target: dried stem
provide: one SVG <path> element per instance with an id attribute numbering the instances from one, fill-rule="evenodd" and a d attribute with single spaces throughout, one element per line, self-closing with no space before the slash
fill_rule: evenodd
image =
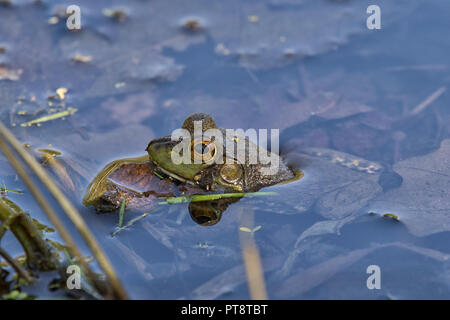
<path id="1" fill-rule="evenodd" d="M 0 256 L 1 256 L 6 260 L 8 264 L 10 264 L 12 268 L 16 271 L 19 276 L 24 279 L 29 283 L 33 283 L 34 281 L 28 273 L 28 272 L 21 267 L 10 255 L 1 248 L 0 249 Z"/>
<path id="2" fill-rule="evenodd" d="M 0 218 L 2 230 L 10 229 L 23 248 L 27 257 L 27 264 L 30 266 L 35 266 L 40 270 L 44 271 L 58 269 L 58 262 L 52 254 L 50 248 L 47 244 L 41 237 L 39 231 L 31 220 L 29 216 L 21 210 L 18 206 L 8 199 L 2 197 L 0 200 Z"/>
<path id="3" fill-rule="evenodd" d="M 251 208 L 241 207 L 239 212 L 241 228 L 239 234 L 241 248 L 246 272 L 247 280 L 251 298 L 254 300 L 267 300 L 267 292 L 265 286 L 264 273 L 259 252 L 253 237 L 253 232 L 246 232 L 242 231 L 242 228 L 250 230 L 254 230 L 253 225 L 253 211 Z"/>
<path id="4" fill-rule="evenodd" d="M 3 139 L 9 143 L 50 192 L 73 223 L 91 249 L 97 260 L 107 277 L 112 286 L 116 297 L 123 299 L 127 299 L 128 297 L 108 259 L 89 230 L 86 224 L 76 209 L 58 188 L 49 177 L 45 171 L 40 165 L 23 147 L 20 143 L 4 125 L 0 121 L 0 147 L 19 175 L 23 180 L 52 223 L 59 232 L 64 240 L 78 260 L 84 267 L 88 276 L 94 280 L 93 274 L 89 267 L 82 257 L 72 238 L 67 232 L 56 214 L 52 209 L 42 194 L 27 174 L 21 165 L 17 161 L 12 153 L 3 141 Z"/>

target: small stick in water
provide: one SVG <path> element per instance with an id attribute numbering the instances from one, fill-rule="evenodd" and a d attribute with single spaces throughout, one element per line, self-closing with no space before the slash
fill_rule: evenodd
<path id="1" fill-rule="evenodd" d="M 123 197 L 121 204 L 119 215 L 119 228 L 122 228 L 123 224 L 123 218 L 125 209 L 125 205 L 126 201 Z"/>
<path id="2" fill-rule="evenodd" d="M 411 115 L 416 115 L 423 111 L 426 108 L 432 103 L 436 100 L 446 91 L 446 87 L 445 86 L 438 89 L 424 100 L 424 101 L 414 108 L 412 112 L 411 111 Z"/>
<path id="3" fill-rule="evenodd" d="M 256 196 L 266 196 L 279 195 L 275 192 L 254 192 L 252 193 L 230 193 L 214 194 L 194 195 L 190 196 L 172 197 L 162 197 L 158 198 L 166 200 L 158 203 L 160 204 L 171 204 L 189 202 L 196 202 L 216 200 L 220 199 L 229 198 L 253 197 Z"/>
<path id="4" fill-rule="evenodd" d="M 69 107 L 67 110 L 56 113 L 38 118 L 21 124 L 22 127 L 32 126 L 30 125 L 38 124 L 52 120 L 63 118 L 70 115 L 74 114 L 79 109 Z"/>

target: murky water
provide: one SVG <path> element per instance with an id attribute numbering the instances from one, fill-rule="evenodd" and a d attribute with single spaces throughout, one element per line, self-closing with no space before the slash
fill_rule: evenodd
<path id="1" fill-rule="evenodd" d="M 366 24 L 368 1 L 294 0 L 200 1 L 12 1 L 12 5 L 0 5 L 0 117 L 23 143 L 29 143 L 31 150 L 50 148 L 63 152 L 59 157 L 73 183 L 61 186 L 82 214 L 116 268 L 131 298 L 171 299 L 184 298 L 249 299 L 239 240 L 239 209 L 243 207 L 254 215 L 254 226 L 262 226 L 253 234 L 262 259 L 269 298 L 310 299 L 371 299 L 450 298 L 449 254 L 450 226 L 450 159 L 449 62 L 448 15 L 450 4 L 446 1 L 377 1 L 381 9 L 381 30 L 368 30 Z M 98 215 L 93 208 L 84 208 L 80 201 L 89 181 L 111 159 L 143 155 L 149 140 L 169 134 L 181 125 L 185 117 L 192 112 L 207 112 L 224 128 L 280 129 L 280 146 L 285 158 L 305 172 L 305 178 L 292 184 L 262 189 L 280 193 L 276 198 L 244 199 L 230 206 L 216 226 L 201 227 L 190 219 L 186 204 L 170 205 L 111 238 L 119 220 L 116 213 Z M 0 174 L 8 188 L 25 190 L 24 195 L 8 195 L 43 223 L 49 223 L 4 159 L 0 157 Z M 81 5 L 82 30 L 69 33 L 61 9 L 71 4 Z M 366 285 L 369 265 L 379 265 L 381 272 L 381 289 L 369 290 Z M 34 126 L 20 125 L 49 114 L 51 107 L 55 113 L 76 109 L 71 115 Z M 101 12 L 105 9 L 124 8 L 125 20 L 119 21 Z M 63 106 L 48 99 L 59 88 L 68 88 Z M 1 244 L 13 253 L 21 251 L 10 237 Z M 126 212 L 126 222 L 143 213 Z M 86 254 L 90 254 L 80 237 L 75 236 Z M 400 221 L 381 216 L 393 212 Z M 49 295 L 44 289 L 37 294 Z"/>

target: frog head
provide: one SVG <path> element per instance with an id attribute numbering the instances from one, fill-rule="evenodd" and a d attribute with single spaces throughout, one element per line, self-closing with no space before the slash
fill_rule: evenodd
<path id="1" fill-rule="evenodd" d="M 228 130 L 218 127 L 212 117 L 203 113 L 195 113 L 186 118 L 181 128 L 172 135 L 152 140 L 146 149 L 150 159 L 155 165 L 158 172 L 177 181 L 196 185 L 206 190 L 226 192 L 254 192 L 263 187 L 280 183 L 297 177 L 295 172 L 286 166 L 282 160 L 277 154 L 269 152 L 251 141 L 247 137 L 234 134 L 230 135 Z M 251 155 L 264 153 L 272 161 L 263 163 L 252 161 Z M 273 166 L 275 162 L 275 171 Z"/>

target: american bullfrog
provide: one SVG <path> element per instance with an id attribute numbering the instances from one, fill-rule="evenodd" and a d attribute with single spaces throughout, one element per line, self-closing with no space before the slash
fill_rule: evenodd
<path id="1" fill-rule="evenodd" d="M 225 129 L 217 127 L 212 117 L 203 113 L 195 113 L 186 118 L 179 132 L 185 134 L 174 139 L 170 136 L 154 139 L 147 146 L 148 155 L 140 157 L 116 160 L 108 164 L 89 185 L 82 203 L 87 206 L 93 205 L 100 212 L 117 210 L 124 200 L 127 207 L 132 209 L 147 210 L 155 206 L 155 197 L 165 197 L 198 194 L 213 192 L 217 193 L 230 192 L 255 192 L 264 187 L 289 182 L 301 178 L 303 174 L 300 170 L 289 168 L 279 156 L 254 143 L 245 137 L 234 134 L 230 136 Z M 231 198 L 211 201 L 190 203 L 189 210 L 193 219 L 200 224 L 205 225 L 215 224 L 220 220 L 221 214 L 230 204 L 239 200 L 239 198 Z M 181 163 L 174 161 L 173 153 L 180 155 L 180 151 L 186 151 L 187 150 Z M 250 154 L 266 155 L 263 161 L 255 161 Z"/>
<path id="2" fill-rule="evenodd" d="M 217 127 L 211 116 L 201 113 L 196 113 L 187 117 L 182 126 L 186 132 L 190 149 L 191 160 L 198 158 L 200 163 L 176 164 L 172 161 L 172 155 L 175 149 L 182 139 L 174 141 L 170 135 L 151 141 L 146 149 L 150 159 L 161 172 L 179 181 L 197 185 L 206 190 L 229 192 L 236 191 L 253 192 L 265 187 L 295 178 L 296 174 L 293 170 L 287 167 L 277 154 L 270 152 L 271 164 L 276 166 L 272 173 L 265 173 L 265 169 L 269 170 L 270 163 L 264 164 L 260 161 L 251 161 L 249 154 L 252 150 L 256 153 L 261 152 L 268 152 L 246 138 L 234 135 L 230 137 L 225 129 Z M 202 137 L 194 137 L 195 122 L 201 124 Z M 207 135 L 212 130 L 216 129 L 221 139 Z M 244 147 L 245 157 L 239 159 L 239 150 Z M 219 149 L 223 146 L 224 151 L 220 153 Z M 223 160 L 218 163 L 210 160 Z"/>

